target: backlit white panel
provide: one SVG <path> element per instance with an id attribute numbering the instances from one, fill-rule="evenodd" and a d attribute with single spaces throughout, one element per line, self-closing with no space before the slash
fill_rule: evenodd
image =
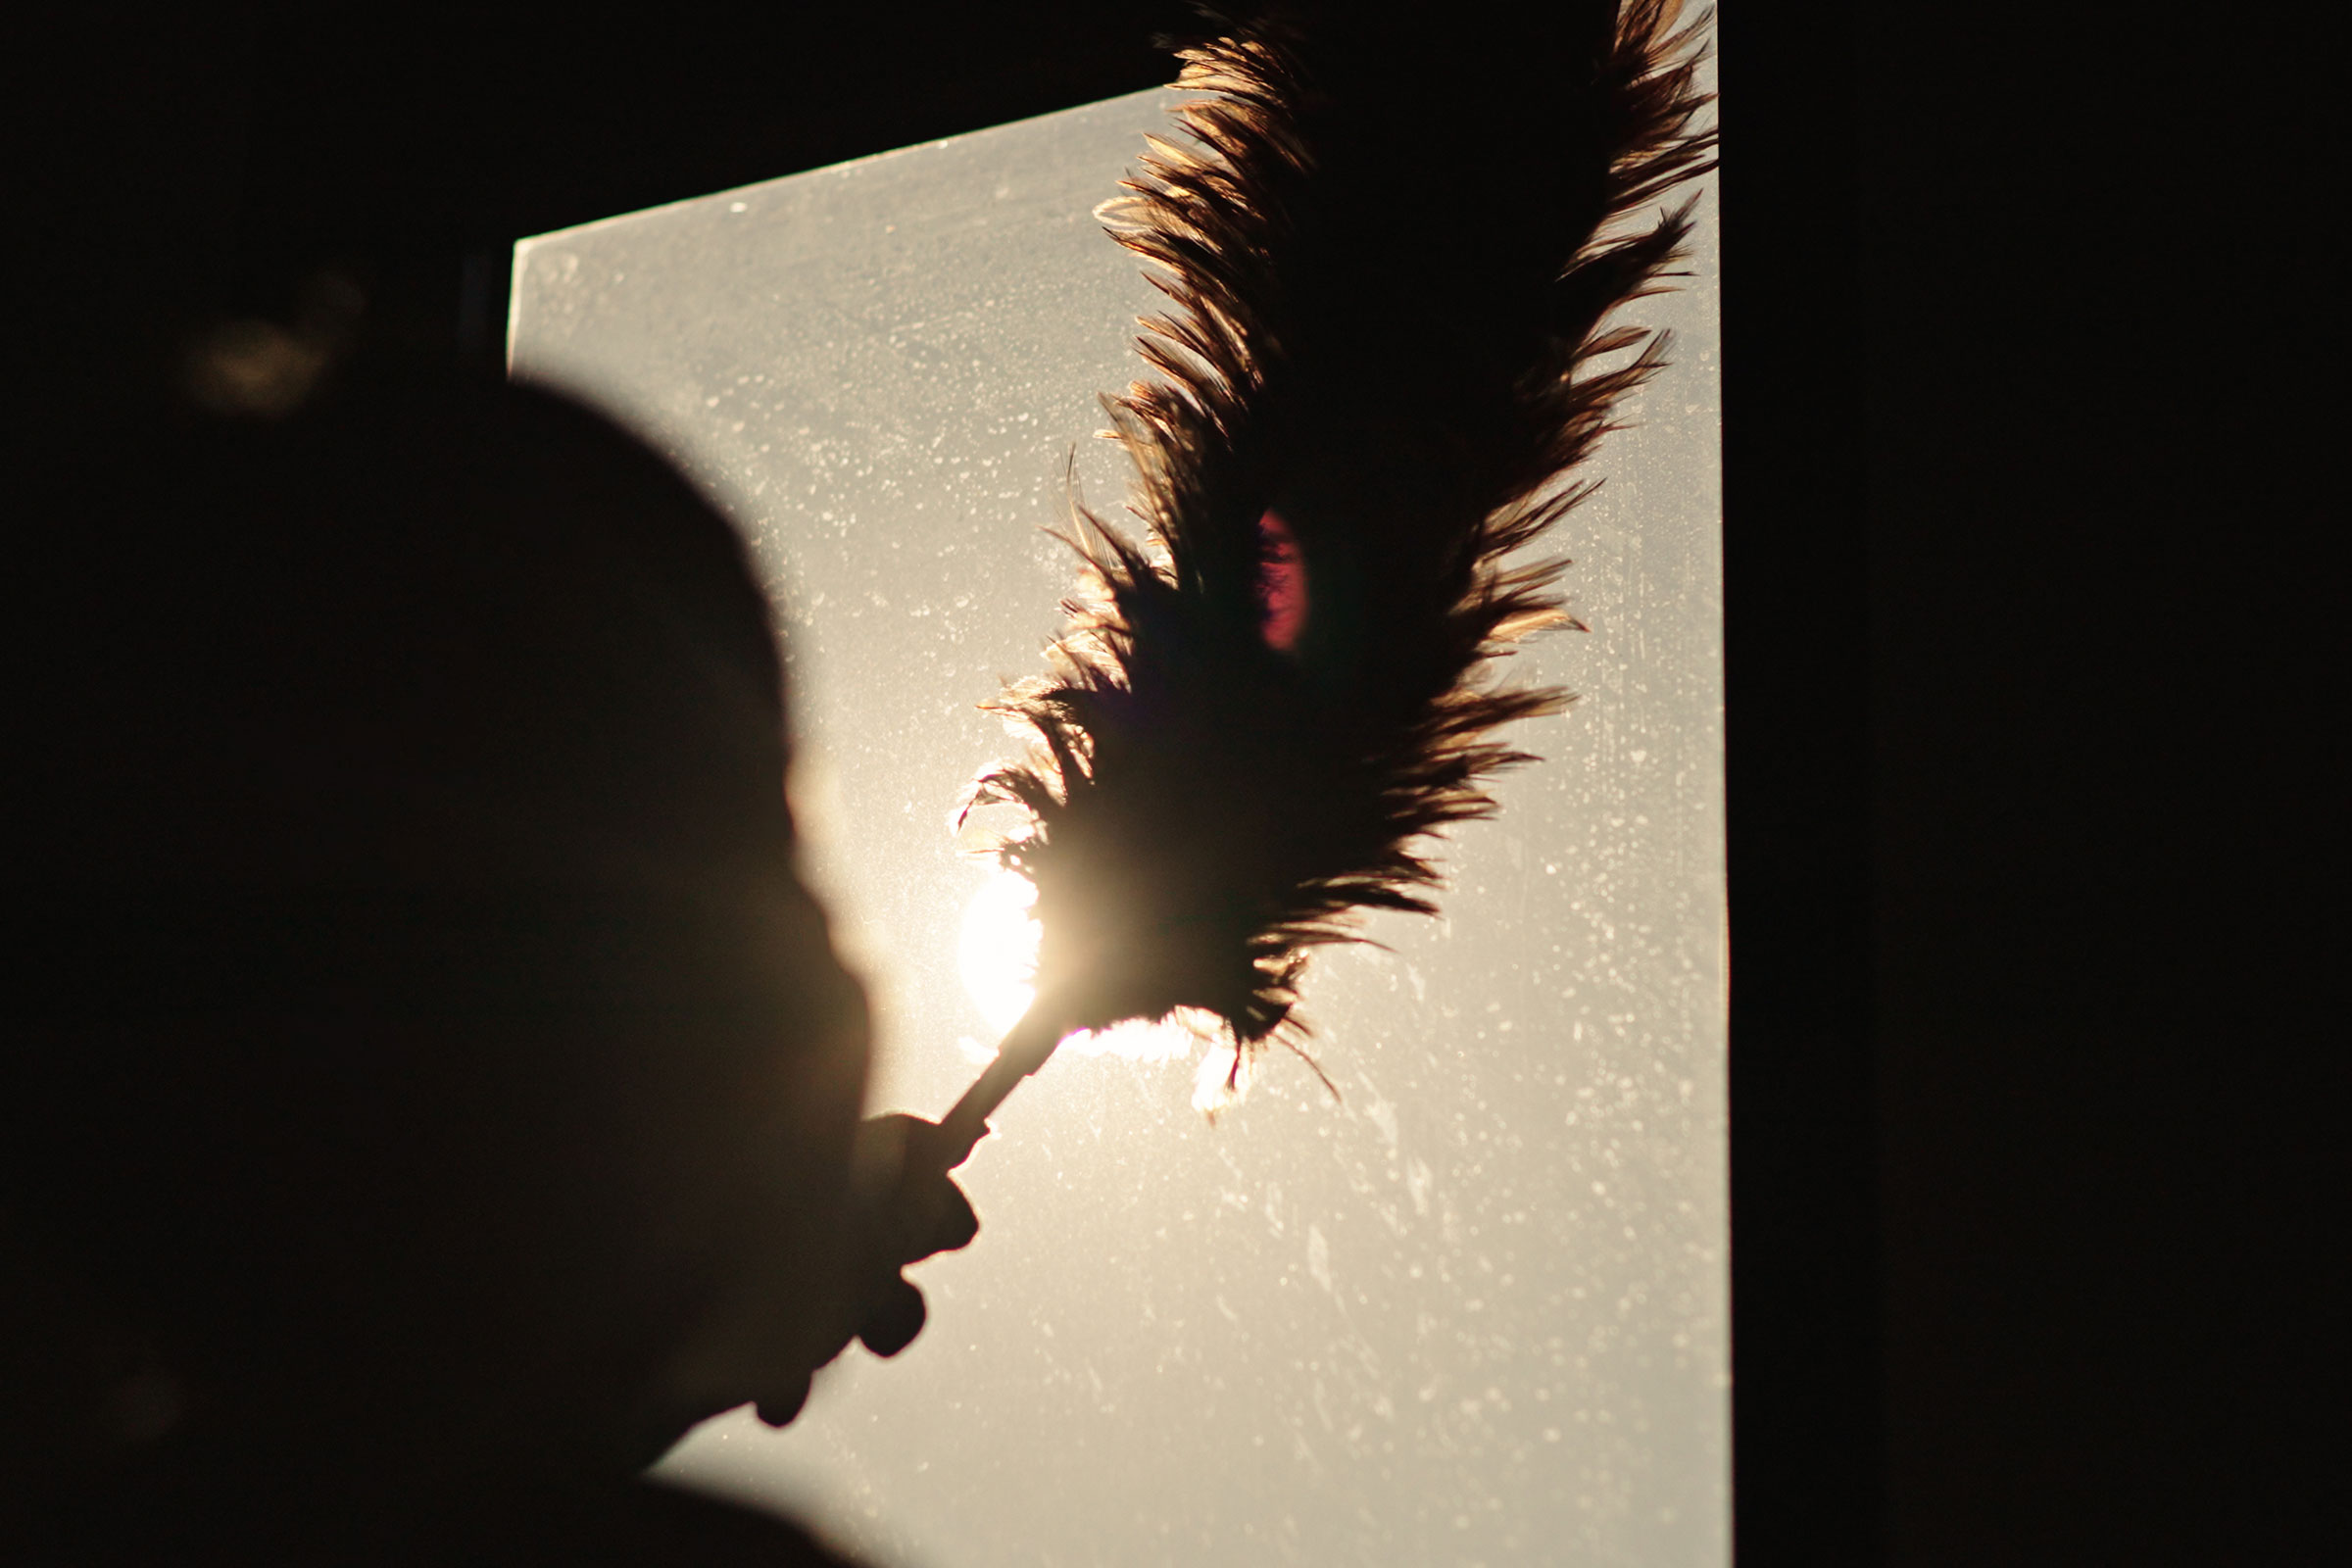
<path id="1" fill-rule="evenodd" d="M 1728 1560 L 1728 1312 L 1715 282 L 1709 205 L 1687 291 L 1637 305 L 1638 319 L 1675 328 L 1676 361 L 1598 457 L 1606 484 L 1555 540 L 1586 634 L 1554 633 L 1518 657 L 1520 674 L 1582 694 L 1567 715 L 1522 726 L 1512 739 L 1547 760 L 1501 781 L 1502 816 L 1457 836 L 1444 921 L 1383 918 L 1371 948 L 1322 959 L 1305 992 L 1338 1103 L 1300 1062 L 1273 1055 L 1249 1101 L 1212 1127 L 1191 1108 L 1192 1062 L 1067 1055 L 1015 1096 L 965 1175 L 985 1227 L 973 1249 L 919 1270 L 934 1315 L 921 1341 L 892 1364 L 853 1351 L 786 1433 L 738 1414 L 703 1427 L 665 1463 L 702 1484 L 781 1503 L 886 1563 L 934 1568 L 1051 1564 L 1719 1564 Z M 574 389 L 634 424 L 710 490 L 755 543 L 787 625 L 814 866 L 881 1007 L 877 1107 L 944 1111 L 992 1031 L 963 975 L 968 908 L 991 870 L 957 856 L 947 818 L 960 787 L 1007 742 L 973 706 L 1039 663 L 1071 563 L 1040 530 L 1059 522 L 1068 461 L 1096 503 L 1116 503 L 1126 480 L 1094 397 L 1137 375 L 1132 318 L 1158 299 L 1092 218 L 1174 95 L 1147 93 L 529 240 L 517 248 L 512 334 L 515 372 Z"/>

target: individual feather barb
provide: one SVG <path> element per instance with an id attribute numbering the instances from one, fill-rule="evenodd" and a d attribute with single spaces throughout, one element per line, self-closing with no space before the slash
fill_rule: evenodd
<path id="1" fill-rule="evenodd" d="M 1664 366 L 1664 339 L 1607 318 L 1667 276 L 1690 228 L 1690 202 L 1660 212 L 1660 198 L 1713 165 L 1695 75 L 1704 22 L 1677 29 L 1674 5 L 1638 0 L 1399 23 L 1373 20 L 1402 8 L 1280 5 L 1181 55 L 1180 87 L 1198 92 L 1102 215 L 1170 301 L 1137 345 L 1157 375 L 1104 401 L 1136 471 L 1129 507 L 1150 531 L 1141 544 L 1082 508 L 1076 533 L 1086 576 L 1044 677 L 1011 689 L 994 706 L 1035 732 L 1032 755 L 982 779 L 974 801 L 1018 804 L 1028 822 L 1001 854 L 1037 886 L 1041 997 L 1054 998 L 1056 1031 L 1200 1007 L 1225 1019 L 1243 1053 L 1273 1037 L 1298 1045 L 1297 983 L 1312 948 L 1353 938 L 1359 909 L 1434 911 L 1430 836 L 1495 809 L 1485 781 L 1527 757 L 1496 738 L 1500 726 L 1561 707 L 1562 693 L 1502 683 L 1491 665 L 1530 629 L 1567 621 L 1554 583 L 1565 563 L 1514 561 L 1594 487 L 1580 476 L 1622 399 Z"/>

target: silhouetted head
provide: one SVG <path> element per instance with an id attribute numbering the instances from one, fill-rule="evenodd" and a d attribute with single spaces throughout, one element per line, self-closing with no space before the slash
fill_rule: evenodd
<path id="1" fill-rule="evenodd" d="M 219 1440 L 269 1453 L 466 1464 L 516 1446 L 649 1460 L 692 1419 L 760 1395 L 792 1398 L 792 1370 L 834 1287 L 836 1207 L 867 1063 L 863 1003 L 795 869 L 781 680 L 767 608 L 732 530 L 643 444 L 572 403 L 541 391 L 365 355 L 290 403 L 160 409 L 128 421 L 105 465 L 44 471 L 11 504 L 11 613 L 21 687 L 10 885 L 20 975 L 0 1083 L 0 1230 L 134 1354 L 83 1381 L 115 1405 L 57 1409 L 53 1448 Z M 774 1324 L 781 1391 L 692 1386 L 692 1343 L 751 1271 L 805 1280 L 809 1322 Z"/>

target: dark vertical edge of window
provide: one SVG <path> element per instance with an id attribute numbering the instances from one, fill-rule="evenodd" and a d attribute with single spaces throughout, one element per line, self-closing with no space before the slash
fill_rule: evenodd
<path id="1" fill-rule="evenodd" d="M 1856 176 L 1852 154 L 1853 8 L 1834 5 L 1737 12 L 1724 24 L 1722 216 L 1728 862 L 1729 866 L 1735 1544 L 1742 1564 L 1819 1564 L 1878 1559 L 1884 1548 L 1881 1319 L 1871 993 L 1866 579 L 1861 411 L 1857 405 Z"/>

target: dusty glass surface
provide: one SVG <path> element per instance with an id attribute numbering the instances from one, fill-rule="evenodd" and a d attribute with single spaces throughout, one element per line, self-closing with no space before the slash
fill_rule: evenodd
<path id="1" fill-rule="evenodd" d="M 1512 739 L 1547 760 L 1501 780 L 1501 817 L 1458 833 L 1443 921 L 1383 917 L 1369 947 L 1322 958 L 1305 992 L 1338 1103 L 1298 1061 L 1272 1055 L 1249 1101 L 1211 1127 L 1191 1106 L 1191 1063 L 1066 1054 L 1013 1098 L 964 1174 L 985 1227 L 975 1247 L 917 1271 L 933 1308 L 926 1334 L 896 1363 L 851 1351 L 792 1429 L 771 1433 L 743 1411 L 705 1425 L 664 1465 L 704 1486 L 777 1502 L 889 1565 L 1714 1563 L 1728 1561 L 1728 1284 L 1715 288 L 1710 202 L 1687 290 L 1635 308 L 1677 333 L 1675 362 L 1597 459 L 1607 483 L 1555 539 L 1586 634 L 1555 632 L 1518 656 L 1519 673 L 1581 694 L 1566 715 L 1523 725 Z M 512 337 L 515 372 L 576 390 L 640 429 L 717 497 L 754 542 L 787 626 L 814 868 L 880 1005 L 876 1105 L 940 1114 L 968 1079 L 991 1024 L 958 971 L 967 909 L 993 872 L 958 854 L 947 818 L 962 785 L 1008 743 L 974 705 L 1039 665 L 1071 561 L 1041 529 L 1059 521 L 1068 460 L 1096 503 L 1116 503 L 1126 478 L 1094 397 L 1139 373 L 1132 318 L 1158 298 L 1092 218 L 1175 97 L 1155 91 L 524 241 L 517 249 Z"/>

